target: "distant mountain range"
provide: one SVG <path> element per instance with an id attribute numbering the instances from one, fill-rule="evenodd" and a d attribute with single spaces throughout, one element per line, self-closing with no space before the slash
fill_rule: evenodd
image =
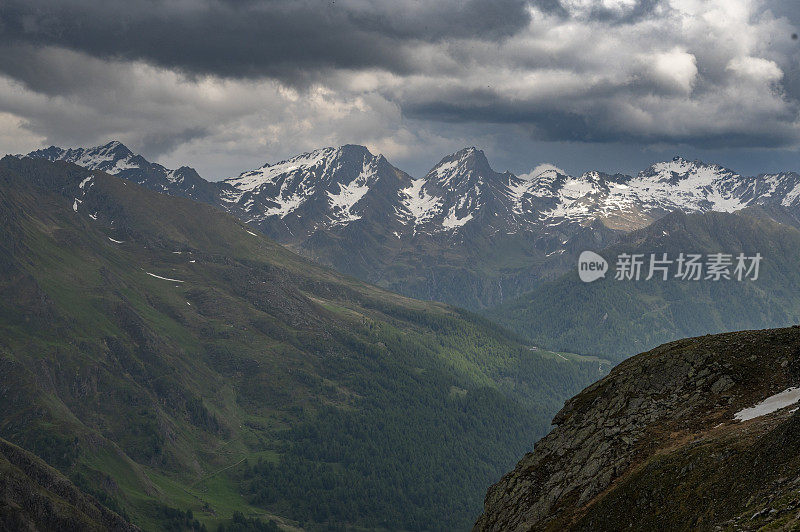
<path id="1" fill-rule="evenodd" d="M 800 174 L 788 172 L 747 177 L 717 165 L 677 158 L 647 168 L 635 176 L 589 172 L 575 178 L 552 168 L 533 176 L 494 172 L 482 150 L 468 147 L 444 158 L 422 178 L 415 179 L 362 146 L 351 145 L 315 150 L 217 182 L 206 181 L 188 166 L 172 170 L 144 159 L 116 141 L 100 147 L 68 150 L 53 147 L 33 152 L 28 156 L 72 162 L 123 177 L 158 192 L 195 199 L 219 207 L 301 253 L 341 271 L 410 296 L 439 300 L 474 309 L 497 305 L 569 270 L 580 250 L 599 249 L 617 241 L 620 235 L 646 226 L 675 209 L 685 212 L 732 211 L 755 205 L 776 207 L 796 213 L 800 208 Z"/>

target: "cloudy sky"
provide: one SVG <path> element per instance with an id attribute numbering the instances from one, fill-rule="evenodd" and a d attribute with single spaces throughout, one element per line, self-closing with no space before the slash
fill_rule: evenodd
<path id="1" fill-rule="evenodd" d="M 72 147 L 121 140 L 135 151 L 168 166 L 191 165 L 209 179 L 222 178 L 317 147 L 350 143 L 364 144 L 413 175 L 420 175 L 447 153 L 472 144 L 484 149 L 496 169 L 524 173 L 547 161 L 576 174 L 589 169 L 631 172 L 675 154 L 717 162 L 747 173 L 800 168 L 800 7 L 795 0 L 390 0 L 291 0 L 3 0 L 0 4 L 0 153 L 18 153 L 53 144 Z"/>

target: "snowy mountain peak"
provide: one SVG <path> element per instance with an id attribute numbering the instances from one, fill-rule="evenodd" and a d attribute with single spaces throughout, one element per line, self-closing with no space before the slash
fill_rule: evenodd
<path id="1" fill-rule="evenodd" d="M 217 186 L 202 179 L 193 168 L 184 166 L 176 170 L 170 170 L 158 164 L 150 162 L 140 155 L 134 153 L 120 141 L 112 141 L 104 145 L 88 148 L 65 149 L 52 146 L 48 148 L 31 152 L 28 157 L 43 158 L 53 161 L 67 161 L 92 170 L 97 170 L 119 176 L 156 191 L 182 197 L 190 197 L 208 203 L 213 202 L 218 193 Z"/>
<path id="2" fill-rule="evenodd" d="M 337 178 L 340 170 L 348 166 L 355 166 L 366 161 L 373 163 L 384 160 L 382 156 L 375 156 L 366 147 L 358 145 L 345 145 L 338 147 L 328 147 L 297 155 L 274 164 L 267 164 L 255 170 L 244 172 L 237 177 L 226 179 L 225 182 L 243 191 L 251 192 L 264 186 L 272 185 L 288 176 L 293 176 L 291 180 L 306 179 L 312 179 L 318 181 L 326 181 Z"/>
<path id="3" fill-rule="evenodd" d="M 295 230 L 305 234 L 321 228 L 344 226 L 361 219 L 371 207 L 383 217 L 393 215 L 393 211 L 385 205 L 387 200 L 374 200 L 382 206 L 373 205 L 367 196 L 397 195 L 404 179 L 410 182 L 410 178 L 389 164 L 382 155 L 374 155 L 365 146 L 348 144 L 338 147 L 329 147 L 297 155 L 278 163 L 268 164 L 223 182 L 232 188 L 220 198 L 231 209 L 244 209 L 250 222 L 262 224 L 275 217 L 294 234 Z"/>
<path id="4" fill-rule="evenodd" d="M 116 140 L 112 140 L 105 145 L 99 148 L 107 152 L 120 152 L 129 155 L 133 153 L 121 142 Z"/>
<path id="5" fill-rule="evenodd" d="M 427 173 L 426 179 L 435 181 L 441 186 L 446 188 L 457 184 L 463 180 L 474 176 L 485 177 L 494 173 L 489 164 L 484 152 L 474 147 L 468 147 L 451 154 L 445 157 Z"/>
<path id="6" fill-rule="evenodd" d="M 112 174 L 117 174 L 124 170 L 132 168 L 139 168 L 143 160 L 131 152 L 125 145 L 118 141 L 113 141 L 101 146 L 86 148 L 63 149 L 54 146 L 44 149 L 35 151 L 28 154 L 29 157 L 42 158 L 55 161 L 57 160 L 71 162 L 93 170 L 100 170 Z"/>
<path id="7" fill-rule="evenodd" d="M 669 182 L 675 184 L 683 180 L 689 179 L 696 184 L 704 183 L 709 184 L 716 179 L 736 177 L 741 177 L 734 172 L 721 166 L 714 164 L 706 164 L 699 160 L 689 161 L 680 157 L 676 157 L 670 161 L 657 163 L 644 170 L 639 173 L 640 178 Z"/>

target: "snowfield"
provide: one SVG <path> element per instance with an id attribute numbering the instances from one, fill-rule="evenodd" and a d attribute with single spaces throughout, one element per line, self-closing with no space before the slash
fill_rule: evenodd
<path id="1" fill-rule="evenodd" d="M 793 404 L 800 400 L 800 388 L 796 387 L 789 388 L 765 399 L 752 407 L 746 408 L 736 413 L 735 418 L 740 421 L 745 421 L 769 414 Z"/>

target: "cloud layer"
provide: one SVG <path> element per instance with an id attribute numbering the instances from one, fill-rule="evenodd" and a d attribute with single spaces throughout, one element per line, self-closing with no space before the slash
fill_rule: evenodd
<path id="1" fill-rule="evenodd" d="M 417 1 L 371 2 L 364 0 L 265 2 L 246 0 L 159 1 L 8 0 L 0 6 L 0 151 L 24 151 L 43 144 L 85 145 L 116 137 L 149 156 L 198 166 L 210 177 L 222 177 L 261 162 L 323 145 L 359 142 L 400 161 L 429 160 L 444 151 L 474 144 L 502 150 L 509 135 L 531 143 L 578 143 L 638 146 L 688 146 L 700 149 L 796 149 L 799 143 L 800 78 L 797 10 L 772 0 L 543 0 L 527 4 L 521 0 Z"/>

